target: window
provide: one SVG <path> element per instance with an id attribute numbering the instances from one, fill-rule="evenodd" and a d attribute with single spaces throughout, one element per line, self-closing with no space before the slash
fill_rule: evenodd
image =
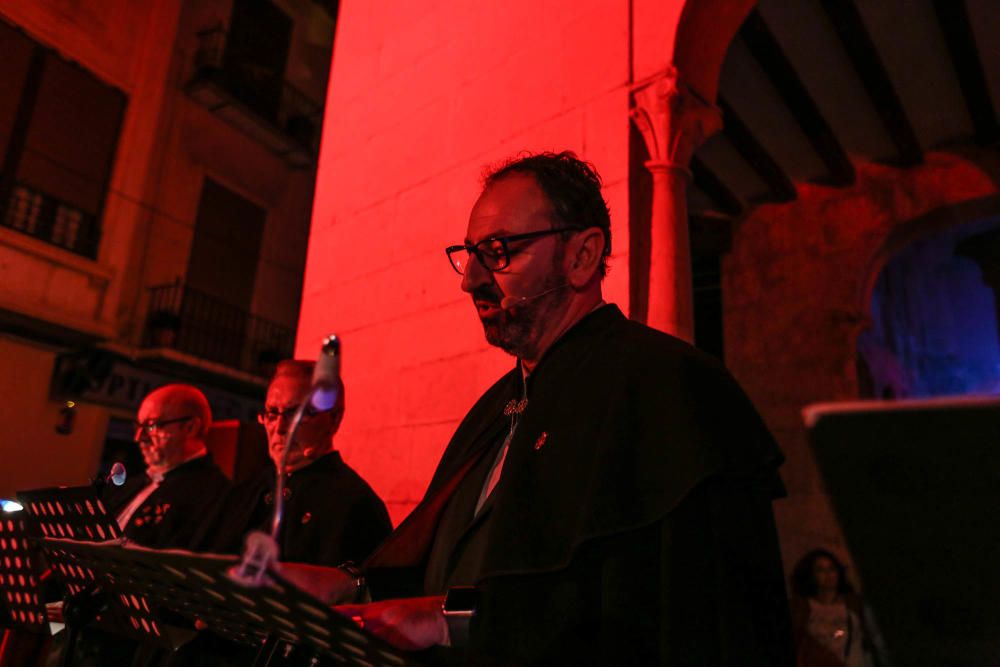
<path id="1" fill-rule="evenodd" d="M 0 68 L 0 183 L 0 224 L 88 257 L 96 258 L 100 222 L 127 97 L 119 90 L 105 84 L 88 72 L 28 38 L 6 23 L 0 22 L 0 52 L 5 53 Z"/>

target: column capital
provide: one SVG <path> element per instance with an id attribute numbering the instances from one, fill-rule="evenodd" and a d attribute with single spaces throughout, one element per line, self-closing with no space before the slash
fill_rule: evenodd
<path id="1" fill-rule="evenodd" d="M 665 72 L 651 79 L 638 83 L 632 90 L 634 105 L 630 112 L 630 116 L 643 136 L 651 159 L 645 165 L 653 173 L 664 171 L 679 170 L 689 175 L 688 166 L 694 153 L 706 139 L 722 128 L 722 117 L 719 108 L 699 95 L 684 83 L 676 68 L 670 68 Z"/>

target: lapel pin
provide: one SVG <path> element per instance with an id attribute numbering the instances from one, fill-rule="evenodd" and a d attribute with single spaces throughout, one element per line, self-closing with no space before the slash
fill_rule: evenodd
<path id="1" fill-rule="evenodd" d="M 307 512 L 302 516 L 301 521 L 302 524 L 306 524 L 310 522 L 312 517 L 311 512 Z"/>
<path id="2" fill-rule="evenodd" d="M 506 405 L 503 412 L 504 416 L 521 415 L 527 407 L 528 401 L 525 397 L 521 399 L 511 399 Z"/>
<path id="3" fill-rule="evenodd" d="M 547 432 L 543 431 L 534 444 L 534 448 L 536 451 L 541 449 L 547 441 Z"/>

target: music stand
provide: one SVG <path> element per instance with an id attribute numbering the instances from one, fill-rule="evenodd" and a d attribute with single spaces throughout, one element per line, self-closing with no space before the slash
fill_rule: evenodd
<path id="1" fill-rule="evenodd" d="M 39 634 L 48 634 L 47 617 L 42 589 L 41 566 L 36 548 L 30 543 L 29 538 L 33 537 L 29 519 L 23 510 L 19 512 L 0 514 L 0 591 L 3 597 L 1 609 L 6 608 L 7 621 L 5 625 Z"/>
<path id="2" fill-rule="evenodd" d="M 132 591 L 124 591 L 99 578 L 94 570 L 81 563 L 74 553 L 42 547 L 52 569 L 64 583 L 71 597 L 66 607 L 67 627 L 70 633 L 67 644 L 71 647 L 76 637 L 75 629 L 92 621 L 98 628 L 146 642 L 152 642 L 162 647 L 173 649 L 188 641 L 195 633 L 191 630 L 172 627 L 159 619 L 146 599 Z M 57 538 L 94 543 L 122 541 L 123 537 L 116 520 L 107 511 L 93 486 L 49 488 L 18 492 L 18 499 L 37 525 L 36 539 Z M 143 622 L 136 621 L 137 615 Z"/>
<path id="3" fill-rule="evenodd" d="M 120 586 L 140 593 L 151 602 L 151 609 L 166 608 L 193 620 L 200 620 L 213 632 L 225 638 L 258 648 L 268 636 L 310 649 L 341 664 L 359 666 L 413 667 L 417 664 L 405 654 L 358 628 L 354 622 L 338 614 L 321 602 L 275 575 L 271 584 L 258 588 L 247 588 L 229 578 L 226 573 L 239 561 L 236 557 L 199 554 L 176 550 L 156 550 L 112 544 L 89 544 L 52 538 L 42 540 L 44 550 L 59 550 L 74 554 L 81 565 Z"/>
<path id="4" fill-rule="evenodd" d="M 1000 400 L 993 398 L 965 398 L 852 403 L 809 406 L 804 412 L 813 452 L 864 587 L 866 602 L 872 609 L 894 664 L 946 666 L 997 665 L 1000 657 L 1000 527 L 996 517 L 1000 499 Z"/>
<path id="5" fill-rule="evenodd" d="M 123 535 L 114 517 L 110 516 L 93 485 L 79 487 L 56 487 L 17 492 L 18 500 L 27 512 L 34 517 L 42 537 L 63 538 L 95 542 L 118 539 Z"/>

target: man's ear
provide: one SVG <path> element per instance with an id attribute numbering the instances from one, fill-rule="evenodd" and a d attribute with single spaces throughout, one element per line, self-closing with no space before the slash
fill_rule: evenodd
<path id="1" fill-rule="evenodd" d="M 605 244 L 605 235 L 599 227 L 590 227 L 575 234 L 567 245 L 567 252 L 566 259 L 568 264 L 566 273 L 568 281 L 573 287 L 579 288 L 587 285 L 598 271 L 603 255 Z"/>
<path id="2" fill-rule="evenodd" d="M 207 429 L 203 421 L 202 417 L 195 415 L 183 425 L 187 430 L 188 436 L 193 438 L 204 439 L 207 435 Z"/>

